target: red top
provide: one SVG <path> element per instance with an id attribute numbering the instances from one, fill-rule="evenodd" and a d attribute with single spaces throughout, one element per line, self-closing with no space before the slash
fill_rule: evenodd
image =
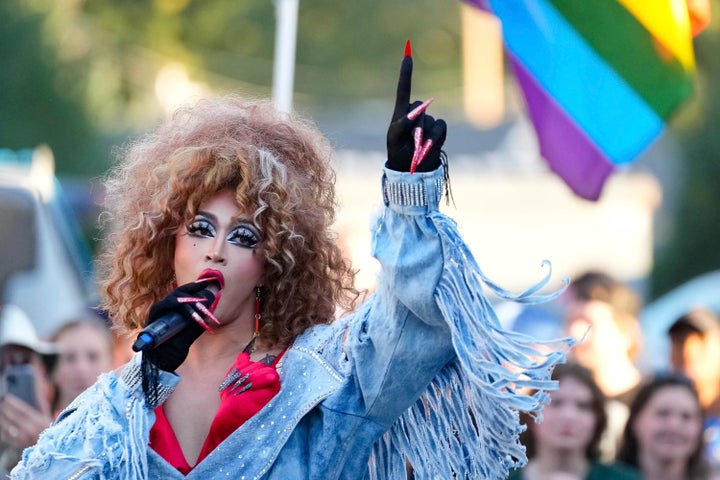
<path id="1" fill-rule="evenodd" d="M 280 380 L 276 368 L 277 363 L 284 353 L 284 349 L 273 361 L 271 365 L 260 362 L 252 362 L 248 352 L 241 353 L 228 371 L 229 385 L 220 391 L 220 405 L 212 422 L 198 458 L 197 463 L 201 461 L 234 431 L 266 405 L 280 390 Z M 189 465 L 184 456 L 176 436 L 164 413 L 163 404 L 155 408 L 156 420 L 150 431 L 150 446 L 182 474 L 187 475 L 194 467 Z"/>

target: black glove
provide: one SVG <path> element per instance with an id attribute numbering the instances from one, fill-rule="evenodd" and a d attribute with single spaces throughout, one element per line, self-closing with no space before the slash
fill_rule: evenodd
<path id="1" fill-rule="evenodd" d="M 447 127 L 446 122 L 441 119 L 435 119 L 424 112 L 411 120 L 407 115 L 424 102 L 417 101 L 410 104 L 411 81 L 413 65 L 412 57 L 409 53 L 409 41 L 406 54 L 402 61 L 394 111 L 387 135 L 387 144 L 388 158 L 386 166 L 393 170 L 406 172 L 411 171 L 411 163 L 415 150 L 414 133 L 415 127 L 421 127 L 423 134 L 423 145 L 428 138 L 434 142 L 425 157 L 417 166 L 415 171 L 422 172 L 432 171 L 438 168 L 441 162 L 442 147 L 446 139 Z"/>
<path id="2" fill-rule="evenodd" d="M 175 370 L 183 363 L 187 356 L 191 345 L 205 330 L 193 317 L 193 313 L 205 318 L 205 315 L 194 306 L 196 302 L 186 303 L 181 303 L 177 300 L 182 297 L 206 298 L 201 303 L 208 308 L 214 299 L 206 290 L 209 282 L 193 282 L 178 287 L 161 300 L 151 307 L 146 323 L 148 326 L 163 316 L 173 313 L 180 313 L 185 319 L 188 325 L 165 342 L 152 349 L 146 351 L 143 355 L 148 361 L 161 370 L 171 372 Z"/>

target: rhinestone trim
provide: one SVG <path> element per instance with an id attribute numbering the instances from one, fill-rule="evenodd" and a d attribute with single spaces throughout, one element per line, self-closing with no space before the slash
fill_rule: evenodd
<path id="1" fill-rule="evenodd" d="M 135 391 L 142 390 L 142 374 L 140 366 L 137 362 L 131 362 L 123 369 L 120 377 L 126 385 L 130 391 Z M 175 391 L 175 386 L 158 385 L 156 395 L 152 398 L 147 398 L 146 400 L 149 407 L 153 409 L 164 402 Z"/>
<path id="2" fill-rule="evenodd" d="M 444 190 L 444 179 L 438 178 L 435 182 L 434 194 L 436 198 L 432 199 L 427 199 L 428 193 L 425 183 L 415 183 L 411 184 L 396 182 L 388 182 L 385 176 L 383 179 L 383 199 L 386 204 L 392 203 L 401 206 L 419 206 L 417 207 L 439 204 Z"/>

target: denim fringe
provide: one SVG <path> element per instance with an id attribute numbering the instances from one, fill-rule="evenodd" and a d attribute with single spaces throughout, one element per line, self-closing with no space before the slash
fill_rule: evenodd
<path id="1" fill-rule="evenodd" d="M 147 478 L 148 474 L 147 458 L 148 433 L 153 419 L 141 395 L 131 395 L 127 400 L 125 412 L 117 412 L 110 402 L 85 402 L 84 398 L 88 393 L 92 399 L 101 395 L 109 398 L 117 394 L 118 389 L 115 385 L 118 381 L 117 377 L 111 374 L 102 374 L 92 389 L 77 398 L 59 417 L 59 422 L 66 415 L 72 412 L 73 422 L 78 426 L 73 429 L 49 429 L 42 433 L 45 438 L 31 450 L 25 451 L 31 453 L 26 460 L 26 471 L 31 471 L 35 467 L 42 471 L 43 465 L 66 445 L 75 443 L 75 438 L 79 437 L 83 443 L 84 459 L 92 459 L 78 464 L 79 472 L 88 467 L 103 468 L 98 474 L 100 480 L 134 480 Z M 125 423 L 118 420 L 118 415 L 124 415 L 128 426 L 126 432 L 121 426 Z M 83 408 L 77 408 L 83 402 Z"/>
<path id="2" fill-rule="evenodd" d="M 457 356 L 434 379 L 420 399 L 399 418 L 388 432 L 374 445 L 367 478 L 374 480 L 406 479 L 406 459 L 412 465 L 416 479 L 465 479 L 504 480 L 511 468 L 522 466 L 527 462 L 524 448 L 519 441 L 519 435 L 526 427 L 519 422 L 519 411 L 527 412 L 540 421 L 542 408 L 550 400 L 547 391 L 557 388 L 557 382 L 550 380 L 553 367 L 565 361 L 565 353 L 574 343 L 574 339 L 566 338 L 541 342 L 527 335 L 503 329 L 491 304 L 483 293 L 483 284 L 501 298 L 527 304 L 549 301 L 561 294 L 570 282 L 565 278 L 563 288 L 549 294 L 538 294 L 549 282 L 552 271 L 549 261 L 542 262 L 547 271 L 543 279 L 520 294 L 512 294 L 489 280 L 483 273 L 462 240 L 452 220 L 439 215 L 434 217 L 446 259 L 445 266 L 434 298 L 447 321 Z M 549 346 L 551 351 L 542 350 L 540 346 Z M 536 390 L 535 394 L 528 394 L 528 389 Z"/>

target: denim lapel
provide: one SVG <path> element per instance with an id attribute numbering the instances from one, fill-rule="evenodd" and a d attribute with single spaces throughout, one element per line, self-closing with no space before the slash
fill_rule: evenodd
<path id="1" fill-rule="evenodd" d="M 281 371 L 281 390 L 265 407 L 226 439 L 185 478 L 189 479 L 214 478 L 228 474 L 233 478 L 257 479 L 262 477 L 272 465 L 282 448 L 302 417 L 314 407 L 341 387 L 344 378 L 318 352 L 317 346 L 306 345 L 310 342 L 299 339 L 285 354 Z"/>

